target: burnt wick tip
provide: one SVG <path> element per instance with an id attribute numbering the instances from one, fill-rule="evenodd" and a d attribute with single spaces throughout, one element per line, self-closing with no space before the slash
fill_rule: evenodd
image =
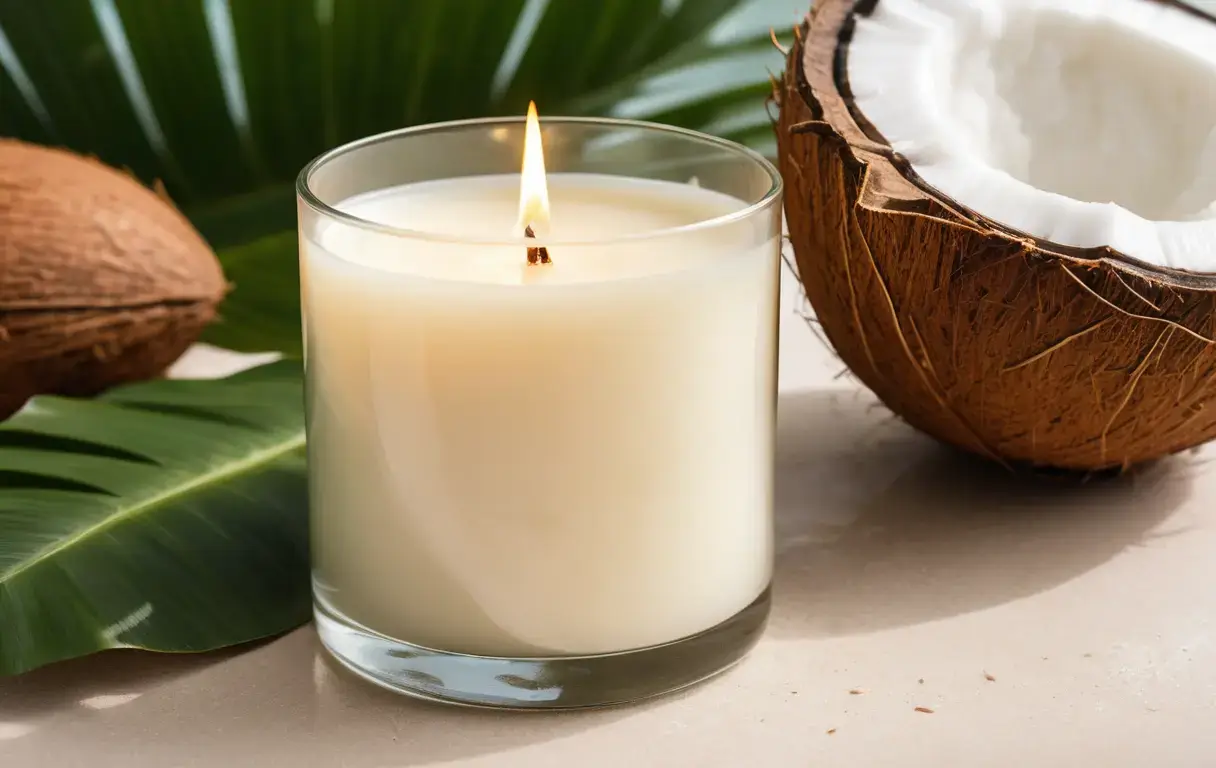
<path id="1" fill-rule="evenodd" d="M 544 264 L 548 264 L 552 262 L 546 247 L 527 247 L 527 261 L 529 265 Z M 526 238 L 535 238 L 535 232 L 530 224 L 525 227 L 524 234 Z"/>

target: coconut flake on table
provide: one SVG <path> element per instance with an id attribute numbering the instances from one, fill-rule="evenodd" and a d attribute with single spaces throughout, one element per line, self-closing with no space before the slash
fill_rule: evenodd
<path id="1" fill-rule="evenodd" d="M 1107 246 L 1150 264 L 1199 272 L 1216 272 L 1216 26 L 1180 7 L 1153 0 L 1027 0 L 880 0 L 869 16 L 858 16 L 847 59 L 848 80 L 858 109 L 931 187 L 993 221 L 1057 244 L 1085 248 Z"/>

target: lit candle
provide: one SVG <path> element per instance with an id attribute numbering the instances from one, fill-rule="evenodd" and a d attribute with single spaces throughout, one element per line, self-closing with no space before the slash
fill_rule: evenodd
<path id="1" fill-rule="evenodd" d="M 403 643 L 454 653 L 516 658 L 615 653 L 675 641 L 719 625 L 767 594 L 772 568 L 771 516 L 778 242 L 772 196 L 758 204 L 693 184 L 590 173 L 546 173 L 534 110 L 527 123 L 523 173 L 431 178 L 332 201 L 344 217 L 302 219 L 301 258 L 305 325 L 314 560 L 319 612 Z"/>

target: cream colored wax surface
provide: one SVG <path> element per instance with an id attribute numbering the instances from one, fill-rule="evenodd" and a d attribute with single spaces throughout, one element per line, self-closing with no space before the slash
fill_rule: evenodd
<path id="1" fill-rule="evenodd" d="M 733 616 L 765 590 L 771 571 L 771 483 L 778 241 L 756 238 L 753 222 L 591 246 L 559 242 L 628 235 L 689 224 L 743 208 L 742 202 L 692 185 L 557 173 L 550 177 L 552 264 L 527 268 L 522 247 L 454 242 L 443 235 L 487 239 L 510 237 L 518 204 L 518 177 L 482 177 L 423 183 L 349 200 L 337 207 L 359 217 L 441 236 L 416 239 L 325 221 L 302 242 L 314 561 L 318 595 L 328 608 L 398 640 L 445 650 L 486 655 L 590 654 L 644 647 L 694 634 Z"/>

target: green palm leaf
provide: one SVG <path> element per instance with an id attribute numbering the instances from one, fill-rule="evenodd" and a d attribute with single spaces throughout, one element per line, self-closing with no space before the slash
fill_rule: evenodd
<path id="1" fill-rule="evenodd" d="M 297 364 L 276 363 L 218 381 L 157 381 L 120 388 L 94 401 L 39 396 L 0 428 L 0 619 L 0 675 L 18 673 L 49 662 L 109 648 L 134 647 L 170 651 L 207 650 L 285 631 L 307 620 L 310 609 L 302 395 Z"/>
<path id="2" fill-rule="evenodd" d="M 544 114 L 605 114 L 658 120 L 704 129 L 773 150 L 765 104 L 770 72 L 782 63 L 769 41 L 769 28 L 791 29 L 807 0 L 187 0 L 57 0 L 47 3 L 0 0 L 0 134 L 72 147 L 131 170 L 149 183 L 159 179 L 220 255 L 235 289 L 207 339 L 236 349 L 298 352 L 295 240 L 294 176 L 311 157 L 344 141 L 412 124 L 498 114 L 521 114 L 534 98 Z M 249 318 L 276 319 L 260 326 Z"/>

